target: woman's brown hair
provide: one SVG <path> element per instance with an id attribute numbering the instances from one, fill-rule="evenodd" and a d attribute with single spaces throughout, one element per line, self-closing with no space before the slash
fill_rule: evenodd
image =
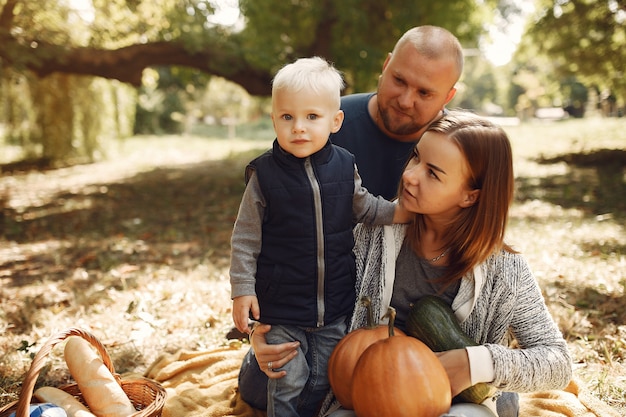
<path id="1" fill-rule="evenodd" d="M 459 279 L 495 252 L 503 249 L 510 252 L 516 252 L 504 242 L 509 209 L 513 199 L 514 189 L 514 178 L 511 145 L 507 135 L 502 128 L 483 118 L 466 111 L 451 111 L 432 124 L 427 131 L 443 134 L 455 142 L 466 159 L 469 170 L 468 188 L 480 190 L 477 201 L 472 206 L 462 209 L 448 226 L 444 246 L 448 251 L 448 267 L 446 273 L 438 281 L 445 283 L 444 287 Z M 415 221 L 410 224 L 407 231 L 407 236 L 412 247 L 419 253 L 420 236 L 423 229 L 423 215 L 416 214 Z"/>

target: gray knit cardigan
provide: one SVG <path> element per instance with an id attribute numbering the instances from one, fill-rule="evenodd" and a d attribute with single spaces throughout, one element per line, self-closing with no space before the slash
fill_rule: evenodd
<path id="1" fill-rule="evenodd" d="M 525 392 L 564 388 L 569 382 L 572 375 L 571 358 L 565 341 L 547 309 L 540 289 L 526 261 L 521 255 L 502 251 L 491 256 L 462 279 L 459 290 L 451 306 L 463 330 L 478 343 L 487 347 L 492 354 L 495 379 L 491 384 L 502 391 Z M 378 226 L 367 226 L 360 224 L 355 229 L 355 251 L 357 266 L 357 300 L 366 295 L 372 299 L 372 306 L 382 314 L 386 311 L 391 299 L 396 262 L 406 231 L 406 225 Z M 351 323 L 350 330 L 362 327 L 366 321 L 365 309 L 358 302 Z M 509 332 L 517 341 L 518 348 L 508 348 Z"/>

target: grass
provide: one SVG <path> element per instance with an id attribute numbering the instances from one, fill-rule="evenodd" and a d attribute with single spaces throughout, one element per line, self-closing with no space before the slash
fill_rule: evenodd
<path id="1" fill-rule="evenodd" d="M 141 373 L 162 353 L 186 349 L 206 349 L 227 343 L 224 336 L 231 326 L 228 275 L 230 233 L 243 188 L 244 163 L 270 144 L 271 136 L 258 139 L 221 139 L 196 136 L 131 138 L 110 148 L 108 161 L 47 171 L 26 171 L 0 176 L 0 196 L 3 232 L 0 242 L 0 405 L 16 400 L 24 374 L 34 355 L 52 333 L 76 325 L 92 330 L 106 346 L 119 373 Z M 574 358 L 575 374 L 595 395 L 626 415 L 626 297 L 625 169 L 626 123 L 620 119 L 590 119 L 545 123 L 529 123 L 506 128 L 514 146 L 517 194 L 506 239 L 526 256 L 542 288 L 549 307 L 564 334 Z M 55 349 L 37 384 L 58 386 L 69 378 L 62 358 L 62 349 Z"/>
<path id="2" fill-rule="evenodd" d="M 626 125 L 624 120 L 593 119 L 589 120 L 572 120 L 555 123 L 535 123 L 506 128 L 513 142 L 517 183 L 517 195 L 508 230 L 508 240 L 527 257 L 543 290 L 551 311 L 567 339 L 574 358 L 575 374 L 599 397 L 622 413 L 626 413 L 626 314 L 626 234 L 624 227 L 626 216 Z"/>

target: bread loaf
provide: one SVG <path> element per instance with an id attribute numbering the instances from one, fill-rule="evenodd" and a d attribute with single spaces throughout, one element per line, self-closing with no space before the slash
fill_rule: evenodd
<path id="1" fill-rule="evenodd" d="M 70 394 L 60 389 L 52 387 L 40 387 L 32 394 L 40 401 L 57 405 L 65 410 L 68 417 L 95 417 L 83 404 Z"/>
<path id="2" fill-rule="evenodd" d="M 64 351 L 64 356 L 70 373 L 78 385 L 84 399 L 92 413 L 99 417 L 127 417 L 137 412 L 128 397 L 104 363 L 98 353 L 93 349 L 88 341 L 78 336 L 72 336 L 67 339 Z"/>

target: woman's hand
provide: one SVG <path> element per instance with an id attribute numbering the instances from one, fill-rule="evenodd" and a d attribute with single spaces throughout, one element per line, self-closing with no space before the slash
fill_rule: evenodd
<path id="1" fill-rule="evenodd" d="M 298 341 L 290 342 L 279 344 L 267 344 L 265 334 L 271 329 L 271 325 L 259 324 L 254 327 L 253 331 L 250 335 L 250 342 L 254 351 L 256 359 L 262 371 L 270 378 L 275 379 L 280 378 L 286 375 L 286 371 L 282 370 L 278 371 L 273 371 L 282 367 L 297 355 L 300 344 Z"/>
<path id="2" fill-rule="evenodd" d="M 450 381 L 452 394 L 453 397 L 472 385 L 468 355 L 465 349 L 456 349 L 448 351 L 435 353 L 444 367 L 448 375 Z"/>

